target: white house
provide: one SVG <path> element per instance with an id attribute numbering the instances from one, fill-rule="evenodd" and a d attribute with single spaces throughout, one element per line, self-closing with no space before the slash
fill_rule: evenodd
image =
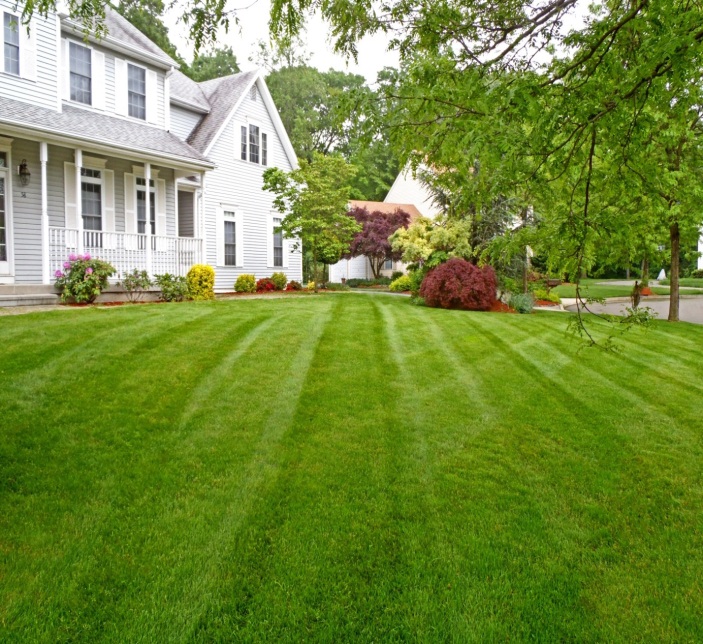
<path id="1" fill-rule="evenodd" d="M 433 219 L 442 211 L 435 203 L 429 191 L 412 173 L 411 169 L 406 169 L 398 175 L 383 202 L 350 201 L 350 207 L 365 207 L 368 211 L 392 212 L 399 208 L 411 214 L 411 220 L 421 216 Z M 371 279 L 373 275 L 370 263 L 366 257 L 361 256 L 349 259 L 344 259 L 329 267 L 329 278 L 331 282 L 339 282 L 343 279 Z M 405 271 L 405 263 L 387 260 L 381 272 L 383 276 L 388 277 L 395 271 Z"/>
<path id="2" fill-rule="evenodd" d="M 280 269 L 299 281 L 302 276 L 300 254 L 292 252 L 273 231 L 272 196 L 261 189 L 262 173 L 268 164 L 290 170 L 297 161 L 260 73 L 250 72 L 196 85 L 176 71 L 177 63 L 112 9 L 106 7 L 107 37 L 85 39 L 82 26 L 63 14 L 33 15 L 29 32 L 19 24 L 19 11 L 13 0 L 0 0 L 3 45 L 0 49 L 0 299 L 22 302 L 22 297 L 51 297 L 53 276 L 70 253 L 88 252 L 113 264 L 120 274 L 136 268 L 158 273 L 185 274 L 192 264 L 206 262 L 215 267 L 217 290 L 231 290 L 235 276 L 244 271 L 262 277 Z"/>

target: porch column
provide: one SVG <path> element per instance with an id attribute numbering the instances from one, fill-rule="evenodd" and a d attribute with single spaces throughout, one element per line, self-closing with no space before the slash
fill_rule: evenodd
<path id="1" fill-rule="evenodd" d="M 84 248 L 83 219 L 82 189 L 82 177 L 81 173 L 82 169 L 82 149 L 76 149 L 75 152 L 76 184 L 76 220 L 78 231 L 77 249 L 79 254 L 83 254 Z"/>
<path id="2" fill-rule="evenodd" d="M 45 142 L 40 142 L 39 146 L 41 170 L 41 216 L 42 238 L 42 267 L 43 283 L 47 285 L 51 283 L 50 266 L 49 226 L 48 205 L 47 173 L 48 151 L 48 144 Z"/>
<path id="3" fill-rule="evenodd" d="M 152 243 L 151 220 L 151 194 L 150 190 L 151 172 L 151 166 L 148 162 L 144 164 L 145 190 L 145 216 L 146 222 L 145 226 L 146 240 L 146 271 L 151 277 L 153 260 L 152 255 Z"/>

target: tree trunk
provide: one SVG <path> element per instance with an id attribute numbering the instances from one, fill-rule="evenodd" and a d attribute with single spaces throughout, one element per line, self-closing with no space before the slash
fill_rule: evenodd
<path id="1" fill-rule="evenodd" d="M 379 277 L 380 269 L 382 263 L 378 262 L 379 261 L 375 258 L 369 258 L 369 262 L 371 266 L 372 274 L 374 279 L 377 279 Z"/>
<path id="2" fill-rule="evenodd" d="M 670 276 L 670 300 L 668 321 L 679 321 L 679 271 L 680 249 L 680 231 L 678 223 L 673 223 L 670 227 L 671 257 Z"/>
<path id="3" fill-rule="evenodd" d="M 523 265 L 522 278 L 522 283 L 523 293 L 528 293 L 529 289 L 528 282 L 529 258 L 527 252 L 527 248 L 525 248 L 525 252 Z"/>
<path id="4" fill-rule="evenodd" d="M 313 270 L 314 292 L 317 293 L 318 291 L 318 259 L 316 249 L 316 244 L 314 241 L 312 250 L 313 262 Z"/>
<path id="5" fill-rule="evenodd" d="M 645 256 L 642 261 L 641 276 L 641 282 L 643 286 L 648 286 L 649 276 L 649 263 L 648 256 Z"/>
<path id="6" fill-rule="evenodd" d="M 626 279 L 629 280 L 630 278 L 630 266 L 628 265 L 626 269 Z"/>

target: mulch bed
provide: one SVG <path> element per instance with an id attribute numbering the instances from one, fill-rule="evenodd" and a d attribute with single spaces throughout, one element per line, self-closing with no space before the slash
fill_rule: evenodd
<path id="1" fill-rule="evenodd" d="M 500 300 L 496 300 L 489 311 L 489 312 L 504 313 L 517 313 L 517 311 L 506 304 Z"/>
<path id="2" fill-rule="evenodd" d="M 535 305 L 537 306 L 544 307 L 556 307 L 560 306 L 556 303 L 548 300 L 543 300 L 539 299 L 535 301 Z"/>

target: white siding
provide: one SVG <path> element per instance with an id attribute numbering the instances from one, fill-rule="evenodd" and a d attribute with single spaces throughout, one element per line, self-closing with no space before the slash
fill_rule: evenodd
<path id="1" fill-rule="evenodd" d="M 206 175 L 205 202 L 206 262 L 216 268 L 216 291 L 231 291 L 237 276 L 243 273 L 253 274 L 258 278 L 269 276 L 275 271 L 285 272 L 289 278 L 300 281 L 302 277 L 302 257 L 300 252 L 291 253 L 288 258 L 288 268 L 272 268 L 267 265 L 267 254 L 269 218 L 273 209 L 273 194 L 262 190 L 264 166 L 240 160 L 239 151 L 240 127 L 250 119 L 258 124 L 268 137 L 268 167 L 276 166 L 287 171 L 292 169 L 269 115 L 260 97 L 254 102 L 247 96 L 211 150 L 209 157 L 218 166 Z M 232 205 L 243 212 L 243 268 L 217 266 L 217 209 L 221 204 Z"/>
<path id="2" fill-rule="evenodd" d="M 56 31 L 57 24 L 55 15 L 51 12 L 47 18 L 36 15 L 32 20 L 33 37 L 36 48 L 36 81 L 7 74 L 0 73 L 0 96 L 31 103 L 35 105 L 56 109 L 57 105 L 59 75 L 56 49 L 57 43 Z M 15 0 L 0 0 L 0 14 L 5 11 L 15 14 L 21 12 L 21 7 L 15 12 Z M 20 49 L 20 59 L 23 53 Z M 26 29 L 23 25 L 19 29 Z"/>
<path id="3" fill-rule="evenodd" d="M 126 86 L 120 88 L 116 87 L 115 76 L 115 61 L 116 57 L 156 73 L 156 99 L 151 101 L 156 105 L 156 118 L 153 124 L 161 129 L 165 127 L 164 99 L 165 77 L 164 71 L 155 68 L 141 62 L 127 58 L 105 47 L 90 42 L 87 46 L 100 53 L 104 54 L 105 113 L 112 115 L 117 115 L 116 93 L 122 91 L 125 95 L 128 90 Z M 86 44 L 81 42 L 80 35 L 64 32 L 61 37 L 67 37 L 81 44 Z M 68 104 L 87 109 L 92 109 L 91 106 L 64 101 Z M 59 56 L 54 64 L 60 70 Z M 143 123 L 147 122 L 139 119 L 128 119 Z"/>
<path id="4" fill-rule="evenodd" d="M 186 140 L 190 134 L 200 121 L 202 117 L 200 113 L 189 110 L 175 105 L 171 105 L 170 115 L 171 123 L 171 131 L 182 140 Z"/>
<path id="5" fill-rule="evenodd" d="M 431 195 L 427 189 L 421 184 L 419 180 L 413 177 L 411 170 L 407 169 L 399 174 L 389 192 L 384 200 L 387 203 L 410 204 L 414 205 L 423 216 L 433 218 L 439 214 L 442 210 L 433 203 Z"/>
<path id="6" fill-rule="evenodd" d="M 347 260 L 343 260 L 329 267 L 329 282 L 340 283 L 342 278 L 349 279 L 370 279 L 372 275 L 371 267 L 366 257 L 361 256 Z"/>

